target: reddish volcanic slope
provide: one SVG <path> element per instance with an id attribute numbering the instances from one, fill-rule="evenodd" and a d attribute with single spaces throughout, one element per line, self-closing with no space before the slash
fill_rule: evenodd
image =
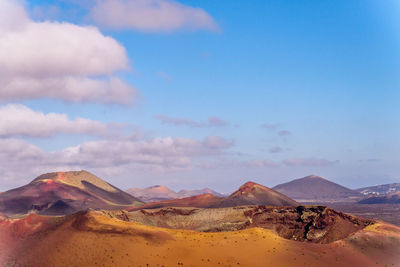
<path id="1" fill-rule="evenodd" d="M 24 214 L 33 211 L 42 214 L 52 215 L 65 214 L 69 214 L 83 209 L 92 208 L 97 208 L 112 209 L 141 204 L 144 203 L 130 195 L 107 183 L 101 179 L 86 171 L 80 171 L 76 172 L 62 172 L 50 173 L 39 176 L 30 183 L 24 186 L 4 192 L 0 196 L 0 213 L 11 215 Z"/>
<path id="2" fill-rule="evenodd" d="M 166 207 L 190 207 L 205 208 L 218 207 L 225 198 L 218 197 L 211 194 L 205 194 L 201 195 L 183 198 L 167 200 L 163 201 L 147 203 L 147 204 L 140 206 L 127 209 L 130 211 L 141 209 L 152 209 Z"/>
<path id="3" fill-rule="evenodd" d="M 298 206 L 299 203 L 284 195 L 276 191 L 262 185 L 252 182 L 248 182 L 243 185 L 236 191 L 229 196 L 221 205 L 221 207 L 226 207 L 246 205 L 257 205 L 280 206 Z"/>
<path id="4" fill-rule="evenodd" d="M 236 222 L 237 216 L 224 216 L 218 210 L 228 210 L 227 214 L 236 214 L 245 221 L 252 217 L 251 223 L 255 226 L 236 231 L 199 232 L 191 230 L 177 229 L 168 229 L 119 219 L 109 215 L 109 211 L 97 211 L 81 212 L 67 216 L 53 217 L 34 215 L 25 218 L 0 220 L 0 266 L 86 266 L 262 266 L 287 267 L 305 266 L 309 267 L 386 266 L 399 266 L 400 258 L 400 228 L 380 222 L 365 226 L 362 220 L 342 217 L 329 209 L 305 210 L 299 212 L 297 208 L 273 208 L 259 211 L 257 207 L 248 207 L 244 216 L 242 208 L 234 208 L 216 209 L 218 218 L 203 216 L 199 217 L 192 213 L 185 215 L 170 216 L 171 221 L 175 218 L 181 221 L 186 217 L 196 216 L 195 223 L 200 219 L 211 220 L 221 218 L 227 222 Z M 278 218 L 283 217 L 288 219 L 283 221 L 266 220 L 271 212 Z M 297 225 L 304 228 L 297 229 L 285 223 Z M 276 224 L 277 227 L 268 228 L 268 224 Z M 216 213 L 206 209 L 205 213 Z M 318 242 L 309 242 L 309 238 Z M 284 235 L 288 229 L 288 236 Z M 323 216 L 314 216 L 316 213 Z M 186 222 L 191 226 L 191 221 Z"/>
<path id="5" fill-rule="evenodd" d="M 253 182 L 247 182 L 231 195 L 226 198 L 215 196 L 211 194 L 206 194 L 190 197 L 149 203 L 142 206 L 135 207 L 127 210 L 150 209 L 165 207 L 188 207 L 207 208 L 230 207 L 248 205 L 284 206 L 297 206 L 300 204 L 284 195 L 269 188 Z"/>

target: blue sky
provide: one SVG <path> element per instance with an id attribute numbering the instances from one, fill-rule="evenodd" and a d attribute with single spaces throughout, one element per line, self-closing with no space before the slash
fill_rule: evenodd
<path id="1" fill-rule="evenodd" d="M 153 5 L 144 5 L 142 0 L 118 0 L 125 10 L 121 15 L 117 5 L 105 6 L 110 1 L 28 1 L 20 4 L 32 24 L 41 27 L 46 23 L 54 26 L 53 37 L 64 30 L 59 21 L 85 29 L 89 25 L 96 28 L 101 36 L 97 36 L 112 55 L 125 49 L 128 66 L 122 67 L 123 56 L 113 66 L 103 54 L 97 60 L 112 71 L 82 69 L 77 75 L 74 66 L 65 65 L 56 76 L 45 65 L 40 73 L 28 76 L 43 83 L 43 77 L 55 79 L 75 75 L 104 80 L 116 77 L 140 94 L 132 103 L 123 103 L 130 95 L 125 91 L 113 92 L 114 100 L 97 97 L 91 93 L 78 100 L 72 99 L 70 90 L 55 92 L 38 89 L 36 94 L 22 89 L 11 98 L 1 94 L 0 137 L 4 144 L 21 143 L 34 151 L 28 159 L 15 157 L 15 162 L 10 162 L 14 150 L 4 148 L 1 171 L 4 178 L 0 183 L 0 191 L 22 184 L 47 171 L 74 169 L 87 169 L 122 188 L 139 187 L 161 184 L 177 189 L 209 186 L 223 192 L 230 191 L 250 179 L 270 186 L 314 173 L 352 188 L 400 181 L 400 123 L 400 79 L 400 4 L 396 1 L 183 1 L 150 0 Z M 10 106 L 21 112 L 20 124 L 29 119 L 29 112 L 44 115 L 31 128 L 45 128 L 54 121 L 47 116 L 50 112 L 68 116 L 67 122 L 58 117 L 59 128 L 29 134 L 23 126 L 9 125 L 4 116 L 13 117 Z M 1 77 L 12 75 L 13 80 L 26 78 L 21 70 L 28 64 L 41 67 L 48 61 L 17 64 L 18 75 L 6 69 Z M 90 120 L 91 126 L 76 124 L 76 117 Z M 17 160 L 27 163 L 26 171 L 21 175 Z M 106 43 L 106 35 L 119 43 L 119 48 Z M 76 41 L 82 49 L 89 44 L 77 35 Z M 19 51 L 11 51 L 0 62 L 13 62 L 8 56 Z M 39 30 L 42 42 L 52 38 Z M 154 12 L 154 6 L 164 4 L 167 8 Z M 154 145 L 160 139 L 173 145 Z M 64 66 L 63 58 L 56 58 L 54 63 Z M 49 49 L 42 49 L 44 59 Z M 66 44 L 61 54 L 69 49 Z M 97 56 L 91 53 L 89 60 Z"/>

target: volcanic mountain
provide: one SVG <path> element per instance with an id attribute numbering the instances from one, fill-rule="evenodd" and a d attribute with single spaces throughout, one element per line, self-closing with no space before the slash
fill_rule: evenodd
<path id="1" fill-rule="evenodd" d="M 177 198 L 177 193 L 170 189 L 164 186 L 158 185 L 157 185 L 145 188 L 131 188 L 125 191 L 135 197 L 140 199 L 144 201 L 145 202 L 150 202 L 159 201 Z"/>
<path id="2" fill-rule="evenodd" d="M 341 201 L 346 202 L 353 202 L 359 200 L 362 196 L 360 193 L 332 182 L 326 179 L 319 176 L 314 175 L 310 175 L 303 178 L 293 180 L 289 182 L 277 185 L 273 189 L 294 199 L 301 202 L 337 202 Z"/>
<path id="3" fill-rule="evenodd" d="M 400 204 L 400 191 L 398 191 L 382 196 L 374 196 L 368 197 L 358 202 L 361 204 Z"/>
<path id="4" fill-rule="evenodd" d="M 69 172 L 57 172 L 44 174 L 38 177 L 28 184 L 24 186 L 4 192 L 0 196 L 0 213 L 11 215 L 21 214 L 25 214 L 32 211 L 41 214 L 51 215 L 66 214 L 89 208 L 115 209 L 144 204 L 141 201 L 115 187 L 92 174 L 86 171 L 71 171 Z"/>
<path id="5" fill-rule="evenodd" d="M 159 185 L 149 187 L 145 188 L 132 188 L 127 190 L 126 192 L 146 202 L 153 202 L 173 199 L 180 198 L 188 197 L 205 194 L 211 194 L 217 196 L 224 196 L 215 191 L 208 188 L 197 190 L 180 190 L 178 193 L 172 190 L 167 187 Z"/>
<path id="6" fill-rule="evenodd" d="M 180 190 L 177 194 L 179 198 L 194 196 L 204 194 L 211 194 L 218 197 L 224 197 L 224 195 L 213 190 L 209 188 L 202 188 L 204 189 L 192 190 Z"/>
<path id="7" fill-rule="evenodd" d="M 249 205 L 283 206 L 298 206 L 298 203 L 282 194 L 262 185 L 252 182 L 247 182 L 236 191 L 226 198 L 215 196 L 211 194 L 206 194 L 184 198 L 156 202 L 145 204 L 145 205 L 128 209 L 128 210 L 149 209 L 168 207 L 188 207 L 207 208 L 230 207 Z"/>

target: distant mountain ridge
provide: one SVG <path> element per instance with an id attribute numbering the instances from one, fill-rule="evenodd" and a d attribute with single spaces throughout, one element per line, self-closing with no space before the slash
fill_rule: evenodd
<path id="1" fill-rule="evenodd" d="M 148 203 L 142 206 L 127 209 L 129 210 L 150 209 L 166 207 L 186 207 L 209 208 L 230 207 L 250 205 L 282 206 L 297 206 L 301 204 L 276 191 L 262 185 L 252 182 L 247 182 L 228 197 L 219 197 L 208 193 L 206 194 L 183 198 L 167 200 L 156 202 Z"/>
<path id="2" fill-rule="evenodd" d="M 71 171 L 69 172 L 57 172 L 44 174 L 36 178 L 27 185 L 4 192 L 0 196 L 0 213 L 9 214 L 25 214 L 33 211 L 40 214 L 50 215 L 67 214 L 81 210 L 91 208 L 96 209 L 100 208 L 105 209 L 118 209 L 130 206 L 140 205 L 144 203 L 87 171 Z"/>
<path id="3" fill-rule="evenodd" d="M 293 180 L 289 182 L 277 185 L 273 189 L 296 200 L 300 202 L 336 202 L 340 201 L 349 202 L 355 202 L 362 198 L 362 194 L 354 190 L 345 187 L 330 181 L 322 177 L 314 175 L 310 175 L 305 177 Z"/>
<path id="4" fill-rule="evenodd" d="M 222 197 L 223 195 L 211 189 L 207 188 L 196 190 L 181 190 L 177 192 L 172 190 L 167 187 L 160 185 L 151 186 L 146 188 L 129 188 L 126 192 L 137 198 L 142 200 L 145 202 L 154 202 L 188 197 L 205 194 L 211 194 L 215 196 Z"/>
<path id="5" fill-rule="evenodd" d="M 359 192 L 365 196 L 374 196 L 385 195 L 390 194 L 395 192 L 400 191 L 400 183 L 392 183 L 390 184 L 385 184 L 373 186 L 365 187 L 357 189 L 354 190 L 358 192 Z"/>
<path id="6" fill-rule="evenodd" d="M 371 196 L 361 200 L 361 201 L 358 202 L 361 204 L 400 204 L 400 191 L 397 191 L 386 195 L 380 196 Z"/>

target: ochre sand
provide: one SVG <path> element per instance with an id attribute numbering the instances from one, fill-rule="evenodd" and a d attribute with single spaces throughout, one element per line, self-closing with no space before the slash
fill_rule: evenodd
<path id="1" fill-rule="evenodd" d="M 91 212 L 70 216 L 66 219 L 60 219 L 33 215 L 22 220 L 0 220 L 0 266 L 134 266 L 280 266 L 284 267 L 297 266 L 400 266 L 400 229 L 389 224 L 379 223 L 369 226 L 345 239 L 328 244 L 313 244 L 283 239 L 272 231 L 259 228 L 230 232 L 208 233 L 168 229 L 148 226 L 107 217 L 99 212 Z"/>

